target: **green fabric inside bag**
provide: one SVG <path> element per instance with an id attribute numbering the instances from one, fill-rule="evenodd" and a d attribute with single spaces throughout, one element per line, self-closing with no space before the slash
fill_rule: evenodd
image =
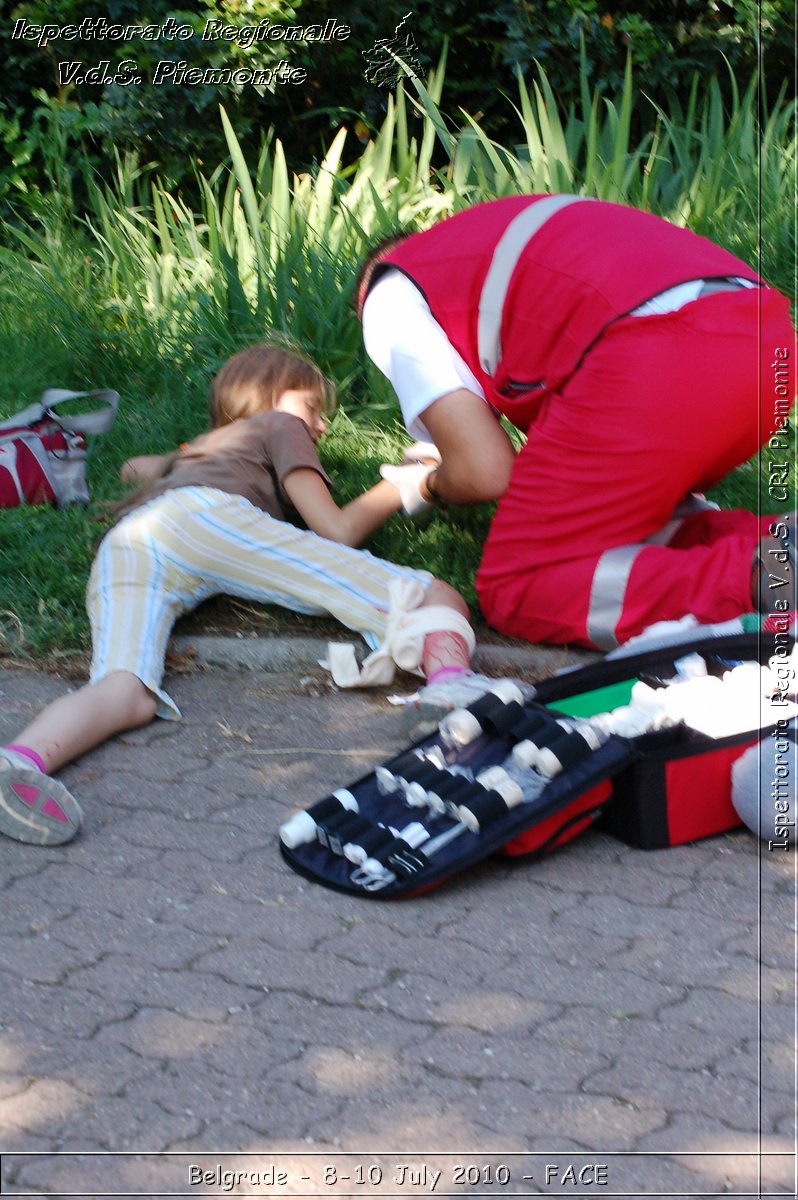
<path id="1" fill-rule="evenodd" d="M 576 717 L 588 717 L 607 712 L 630 703 L 633 685 L 639 680 L 631 679 L 599 688 L 564 699 L 551 702 L 548 706 L 566 715 Z"/>

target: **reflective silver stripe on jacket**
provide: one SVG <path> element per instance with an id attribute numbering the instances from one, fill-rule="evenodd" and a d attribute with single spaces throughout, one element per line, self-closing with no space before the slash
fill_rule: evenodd
<path id="1" fill-rule="evenodd" d="M 496 245 L 490 266 L 481 291 L 478 313 L 478 358 L 483 369 L 490 377 L 494 374 L 502 357 L 501 336 L 502 313 L 511 277 L 522 252 L 531 239 L 551 217 L 568 205 L 589 201 L 594 198 L 569 195 L 555 195 L 539 201 L 520 212 L 509 224 Z"/>
<path id="2" fill-rule="evenodd" d="M 619 645 L 616 633 L 623 611 L 628 583 L 633 566 L 639 554 L 649 547 L 667 545 L 686 518 L 699 511 L 718 510 L 719 506 L 695 494 L 691 494 L 678 505 L 671 519 L 663 529 L 652 534 L 644 542 L 610 549 L 601 556 L 594 572 L 587 621 L 587 635 L 596 646 L 605 650 L 613 649 Z"/>

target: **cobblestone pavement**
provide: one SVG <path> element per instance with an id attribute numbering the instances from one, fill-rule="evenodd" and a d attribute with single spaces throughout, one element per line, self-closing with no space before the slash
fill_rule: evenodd
<path id="1" fill-rule="evenodd" d="M 388 904 L 331 893 L 294 875 L 279 858 L 275 831 L 287 814 L 355 778 L 407 742 L 402 721 L 380 696 L 328 695 L 290 675 L 210 672 L 174 678 L 170 686 L 185 715 L 182 725 L 159 723 L 109 744 L 63 773 L 87 816 L 83 834 L 66 848 L 39 849 L 0 839 L 2 990 L 0 994 L 0 1134 L 3 1194 L 371 1195 L 753 1195 L 794 1193 L 794 860 L 773 858 L 742 831 L 663 852 L 641 852 L 594 831 L 541 863 L 495 859 L 419 899 Z M 65 690 L 65 682 L 36 673 L 0 671 L 0 735 L 8 739 L 42 703 Z"/>

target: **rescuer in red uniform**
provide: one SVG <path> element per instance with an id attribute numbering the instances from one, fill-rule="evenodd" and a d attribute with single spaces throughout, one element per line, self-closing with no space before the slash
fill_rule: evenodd
<path id="1" fill-rule="evenodd" d="M 481 204 L 374 252 L 361 275 L 357 302 L 367 351 L 395 387 L 409 432 L 436 443 L 441 462 L 419 485 L 421 499 L 460 504 L 499 500 L 475 583 L 486 620 L 503 632 L 535 641 L 613 648 L 657 621 L 693 614 L 702 625 L 753 611 L 788 607 L 779 580 L 793 572 L 784 593 L 794 608 L 795 538 L 789 514 L 778 522 L 743 511 L 721 512 L 698 495 L 753 455 L 768 438 L 784 458 L 786 418 L 794 395 L 795 340 L 786 299 L 739 259 L 703 238 L 647 213 L 597 200 L 562 195 L 513 197 Z M 497 418 L 501 413 L 528 435 L 517 456 Z"/>

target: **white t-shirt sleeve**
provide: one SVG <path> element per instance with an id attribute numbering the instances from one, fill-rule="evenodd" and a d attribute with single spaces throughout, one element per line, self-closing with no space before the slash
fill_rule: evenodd
<path id="1" fill-rule="evenodd" d="M 364 344 L 369 357 L 390 382 L 396 392 L 407 429 L 416 438 L 429 439 L 430 435 L 420 418 L 433 401 L 450 392 L 464 388 L 485 399 L 482 387 L 435 319 L 421 292 L 401 271 L 393 269 L 385 272 L 370 291 L 363 308 L 362 321 Z"/>

